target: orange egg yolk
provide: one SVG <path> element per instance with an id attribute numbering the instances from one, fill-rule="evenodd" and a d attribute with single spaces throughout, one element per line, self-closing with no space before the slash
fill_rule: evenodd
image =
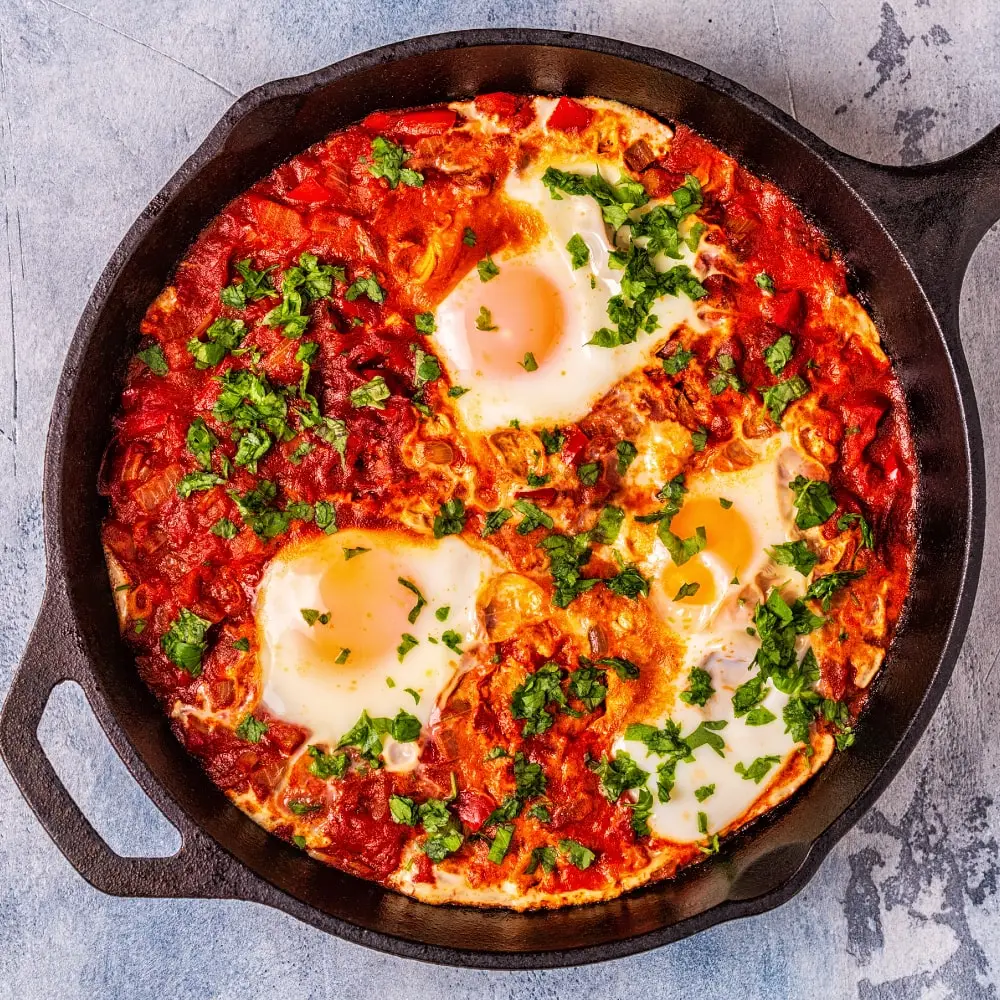
<path id="1" fill-rule="evenodd" d="M 500 273 L 477 289 L 466 308 L 465 321 L 469 345 L 475 369 L 486 375 L 511 375 L 523 371 L 526 355 L 531 354 L 539 368 L 552 352 L 562 333 L 566 320 L 563 299 L 559 289 L 546 275 L 527 263 L 512 260 L 499 263 Z"/>
<path id="2" fill-rule="evenodd" d="M 704 527 L 706 536 L 706 546 L 701 552 L 680 566 L 670 563 L 663 574 L 662 583 L 667 595 L 672 598 L 686 584 L 699 584 L 696 592 L 682 599 L 683 604 L 706 605 L 714 602 L 718 595 L 716 578 L 704 556 L 709 553 L 724 566 L 732 579 L 738 577 L 750 564 L 753 552 L 753 537 L 747 522 L 735 507 L 723 508 L 716 497 L 694 497 L 686 501 L 671 523 L 671 531 L 681 539 L 693 536 L 699 526 Z"/>

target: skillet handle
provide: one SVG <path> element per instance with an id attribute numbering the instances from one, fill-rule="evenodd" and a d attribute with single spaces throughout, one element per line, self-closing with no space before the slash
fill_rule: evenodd
<path id="1" fill-rule="evenodd" d="M 75 664 L 81 660 L 73 652 L 77 641 L 70 625 L 67 598 L 61 587 L 49 587 L 0 716 L 0 754 L 33 812 L 66 859 L 93 887 L 112 895 L 138 897 L 229 897 L 234 860 L 178 811 L 168 817 L 180 831 L 184 842 L 177 853 L 167 858 L 123 857 L 111 850 L 82 813 L 55 772 L 38 739 L 37 728 L 54 686 L 65 680 L 76 680 L 91 701 L 94 693 L 88 679 L 81 676 Z"/>
<path id="2" fill-rule="evenodd" d="M 972 255 L 984 235 L 1000 217 L 1000 125 L 974 145 L 956 155 L 934 163 L 912 167 L 887 167 L 869 163 L 833 150 L 829 159 L 868 203 L 908 259 L 939 318 L 948 340 L 957 346 L 959 301 L 964 275 Z"/>

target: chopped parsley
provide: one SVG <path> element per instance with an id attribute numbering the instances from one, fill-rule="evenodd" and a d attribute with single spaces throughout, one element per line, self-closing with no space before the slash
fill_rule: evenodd
<path id="1" fill-rule="evenodd" d="M 374 276 L 356 277 L 347 290 L 344 297 L 349 301 L 354 301 L 364 294 L 372 303 L 379 304 L 384 303 L 386 294 L 385 290 Z"/>
<path id="2" fill-rule="evenodd" d="M 838 518 L 836 525 L 838 531 L 843 531 L 848 530 L 852 523 L 858 523 L 861 535 L 861 548 L 874 549 L 874 541 L 872 529 L 866 520 L 861 514 L 855 513 L 845 513 Z"/>
<path id="3" fill-rule="evenodd" d="M 463 652 L 460 645 L 462 636 L 454 630 L 446 630 L 441 637 L 441 642 L 455 653 L 461 655 Z"/>
<path id="4" fill-rule="evenodd" d="M 625 791 L 644 786 L 650 774 L 643 770 L 627 752 L 621 751 L 613 758 L 604 757 L 599 761 L 589 761 L 588 768 L 597 774 L 602 792 L 609 802 L 615 803 Z"/>
<path id="5" fill-rule="evenodd" d="M 523 361 L 520 363 L 526 372 L 533 372 L 538 370 L 538 364 L 532 352 L 526 352 Z"/>
<path id="6" fill-rule="evenodd" d="M 344 753 L 331 754 L 324 752 L 319 746 L 312 745 L 308 746 L 308 753 L 312 759 L 308 766 L 309 773 L 323 780 L 343 777 L 347 770 L 350 762 L 348 755 Z"/>
<path id="7" fill-rule="evenodd" d="M 512 511 L 501 508 L 487 513 L 482 531 L 481 532 L 481 537 L 485 538 L 499 531 L 503 524 L 513 516 Z"/>
<path id="8" fill-rule="evenodd" d="M 702 786 L 695 790 L 695 796 L 698 802 L 703 802 L 714 793 L 716 789 L 715 783 Z"/>
<path id="9" fill-rule="evenodd" d="M 224 517 L 214 523 L 210 529 L 211 533 L 221 538 L 228 539 L 234 538 L 238 533 L 239 529 L 237 525 L 228 518 Z"/>
<path id="10" fill-rule="evenodd" d="M 248 304 L 264 298 L 278 296 L 269 275 L 274 267 L 269 267 L 259 271 L 252 268 L 250 258 L 236 262 L 234 269 L 243 281 L 239 283 L 232 283 L 221 290 L 220 299 L 223 304 L 235 309 L 245 309 Z"/>
<path id="11" fill-rule="evenodd" d="M 559 453 L 565 444 L 566 439 L 564 434 L 557 429 L 549 430 L 543 429 L 538 433 L 547 456 Z"/>
<path id="12" fill-rule="evenodd" d="M 459 386 L 453 386 L 448 389 L 448 396 L 452 398 L 458 398 L 470 391 L 468 388 Z"/>
<path id="13" fill-rule="evenodd" d="M 411 634 L 407 633 L 402 633 L 401 641 L 397 648 L 398 661 L 401 663 L 405 655 L 419 644 L 419 640 Z"/>
<path id="14" fill-rule="evenodd" d="M 416 315 L 414 319 L 414 324 L 417 331 L 426 335 L 434 334 L 436 330 L 436 324 L 434 314 L 430 312 L 424 312 Z"/>
<path id="15" fill-rule="evenodd" d="M 773 422 L 780 424 L 781 418 L 788 405 L 806 395 L 809 390 L 808 384 L 801 376 L 795 375 L 763 390 L 763 399 Z"/>
<path id="16" fill-rule="evenodd" d="M 580 870 L 587 870 L 596 858 L 595 853 L 585 846 L 572 839 L 562 839 L 559 843 L 560 852 L 567 856 L 570 863 Z"/>
<path id="17" fill-rule="evenodd" d="M 522 515 L 522 519 L 516 529 L 518 534 L 525 535 L 539 528 L 553 529 L 554 523 L 552 518 L 533 503 L 527 500 L 519 499 L 512 504 L 514 510 Z"/>
<path id="18" fill-rule="evenodd" d="M 484 259 L 480 260 L 477 265 L 477 271 L 482 282 L 487 282 L 499 275 L 500 271 L 498 267 L 488 254 Z"/>
<path id="19" fill-rule="evenodd" d="M 803 575 L 808 575 L 812 570 L 818 561 L 818 557 L 803 540 L 778 544 L 766 549 L 767 553 L 776 564 L 790 566 Z"/>
<path id="20" fill-rule="evenodd" d="M 433 533 L 435 538 L 439 539 L 447 535 L 460 534 L 464 529 L 466 517 L 465 505 L 461 499 L 454 498 L 441 505 L 439 512 L 435 517 L 433 523 Z"/>
<path id="21" fill-rule="evenodd" d="M 770 275 L 762 271 L 757 274 L 754 279 L 757 286 L 760 290 L 769 295 L 775 294 L 775 286 L 773 280 Z"/>
<path id="22" fill-rule="evenodd" d="M 351 548 L 345 547 L 342 549 L 344 555 L 345 561 L 349 561 L 371 550 L 368 548 L 359 546 Z"/>
<path id="23" fill-rule="evenodd" d="M 823 481 L 806 479 L 803 475 L 798 475 L 788 486 L 795 494 L 794 504 L 796 511 L 795 525 L 802 531 L 826 523 L 836 510 L 836 504 L 831 495 L 828 484 Z"/>
<path id="24" fill-rule="evenodd" d="M 638 836 L 649 836 L 651 832 L 649 821 L 653 807 L 653 800 L 652 795 L 648 788 L 644 786 L 638 790 L 638 799 L 632 806 L 632 814 L 630 822 L 633 832 Z"/>
<path id="25" fill-rule="evenodd" d="M 731 354 L 721 353 L 716 356 L 716 363 L 712 370 L 712 377 L 709 382 L 709 388 L 712 395 L 720 395 L 728 389 L 741 394 L 744 390 L 744 385 L 735 370 L 735 362 Z"/>
<path id="26" fill-rule="evenodd" d="M 619 534 L 625 515 L 622 509 L 613 505 L 607 505 L 602 510 L 595 526 L 589 534 L 593 541 L 609 545 L 613 545 Z"/>
<path id="27" fill-rule="evenodd" d="M 752 780 L 758 785 L 772 768 L 780 762 L 781 758 L 776 755 L 769 755 L 755 758 L 749 766 L 745 765 L 741 762 L 737 763 L 734 770 L 746 780 Z"/>
<path id="28" fill-rule="evenodd" d="M 602 582 L 597 578 L 583 578 L 581 570 L 590 561 L 591 551 L 586 534 L 572 536 L 553 533 L 545 537 L 540 544 L 549 556 L 551 573 L 555 587 L 553 601 L 559 608 L 566 608 L 575 598 Z"/>
<path id="29" fill-rule="evenodd" d="M 497 330 L 498 328 L 493 322 L 491 311 L 486 306 L 481 306 L 475 322 L 476 328 L 481 331 L 488 332 Z"/>
<path id="30" fill-rule="evenodd" d="M 764 351 L 764 360 L 774 377 L 780 375 L 790 360 L 794 349 L 794 343 L 792 338 L 789 334 L 785 333 L 769 347 Z"/>
<path id="31" fill-rule="evenodd" d="M 424 351 L 417 347 L 414 352 L 415 372 L 415 385 L 418 389 L 440 377 L 441 373 L 439 362 L 435 356 Z"/>
<path id="32" fill-rule="evenodd" d="M 512 824 L 502 824 L 495 827 L 495 834 L 490 846 L 488 854 L 488 859 L 495 864 L 501 864 L 509 851 L 513 835 L 514 828 Z"/>
<path id="33" fill-rule="evenodd" d="M 634 462 L 638 455 L 637 449 L 633 442 L 626 440 L 617 442 L 616 449 L 617 462 L 616 469 L 617 473 L 620 477 L 624 475 L 629 466 Z"/>
<path id="34" fill-rule="evenodd" d="M 195 358 L 195 367 L 202 370 L 215 366 L 231 351 L 238 348 L 246 330 L 244 321 L 220 318 L 214 321 L 205 332 L 208 341 L 199 340 L 196 336 L 187 342 L 187 350 Z"/>
<path id="35" fill-rule="evenodd" d="M 225 481 L 222 476 L 218 476 L 213 472 L 190 472 L 177 483 L 177 493 L 186 500 L 193 493 L 209 490 L 214 486 L 221 486 Z"/>
<path id="36" fill-rule="evenodd" d="M 607 676 L 605 672 L 587 664 L 569 674 L 569 693 L 583 703 L 587 709 L 592 711 L 604 702 L 608 689 L 604 682 Z"/>
<path id="37" fill-rule="evenodd" d="M 675 351 L 662 359 L 662 365 L 665 373 L 669 375 L 675 375 L 687 369 L 690 362 L 694 357 L 694 354 L 683 347 L 679 345 Z"/>
<path id="38" fill-rule="evenodd" d="M 512 696 L 511 711 L 514 719 L 523 720 L 522 736 L 526 737 L 540 734 L 548 730 L 554 724 L 554 717 L 547 709 L 547 705 L 554 704 L 561 707 L 566 705 L 566 697 L 560 686 L 564 671 L 555 663 L 547 662 L 527 677 L 525 681 L 515 689 Z"/>
<path id="39" fill-rule="evenodd" d="M 583 464 L 577 468 L 577 476 L 580 482 L 586 486 L 592 486 L 596 484 L 601 474 L 602 468 L 600 462 L 595 462 Z"/>
<path id="40" fill-rule="evenodd" d="M 835 572 L 818 577 L 812 582 L 804 595 L 805 599 L 812 599 L 820 601 L 824 612 L 829 611 L 833 595 L 852 581 L 865 576 L 866 570 L 844 571 Z"/>
<path id="41" fill-rule="evenodd" d="M 172 623 L 169 629 L 161 638 L 161 648 L 169 660 L 193 677 L 199 677 L 202 671 L 202 658 L 207 649 L 206 633 L 211 625 L 210 621 L 202 618 L 185 608 L 181 608 L 177 617 Z"/>
<path id="42" fill-rule="evenodd" d="M 266 722 L 257 719 L 251 714 L 247 714 L 236 728 L 235 733 L 237 737 L 251 743 L 259 743 L 264 734 L 268 731 L 268 726 Z"/>
<path id="43" fill-rule="evenodd" d="M 477 242 L 477 238 L 474 230 L 467 226 L 463 231 L 462 241 L 464 245 L 471 247 L 475 246 Z"/>
<path id="44" fill-rule="evenodd" d="M 412 609 L 408 613 L 408 620 L 411 625 L 415 623 L 421 611 L 427 602 L 416 584 L 409 580 L 402 577 L 398 577 L 398 583 L 405 588 L 412 592 L 416 598 L 416 603 Z"/>
<path id="45" fill-rule="evenodd" d="M 678 602 L 690 596 L 694 596 L 700 588 L 700 584 L 696 582 L 687 582 L 682 584 L 677 593 L 673 599 L 674 602 Z"/>
<path id="46" fill-rule="evenodd" d="M 371 159 L 368 165 L 369 172 L 374 178 L 386 178 L 390 189 L 395 189 L 399 183 L 409 187 L 418 188 L 423 186 L 424 179 L 422 174 L 404 165 L 410 155 L 406 149 L 381 136 L 377 136 L 371 140 Z"/>
<path id="47" fill-rule="evenodd" d="M 578 234 L 574 234 L 570 239 L 566 245 L 566 249 L 570 255 L 572 267 L 575 270 L 586 265 L 590 259 L 590 250 L 583 238 Z"/>
<path id="48" fill-rule="evenodd" d="M 708 430 L 704 427 L 699 427 L 696 431 L 692 432 L 691 437 L 692 445 L 695 452 L 701 452 L 705 450 L 708 440 Z"/>
<path id="49" fill-rule="evenodd" d="M 138 352 L 137 356 L 150 370 L 153 374 L 161 377 L 166 375 L 169 369 L 162 347 L 157 343 L 145 349 Z"/>
<path id="50" fill-rule="evenodd" d="M 556 850 L 551 846 L 541 846 L 533 849 L 531 853 L 529 862 L 525 870 L 525 874 L 532 874 L 540 867 L 547 873 L 554 872 L 556 865 Z"/>
<path id="51" fill-rule="evenodd" d="M 703 707 L 714 692 L 711 680 L 711 675 L 705 670 L 699 667 L 694 667 L 689 674 L 687 687 L 680 695 L 680 699 L 687 704 Z"/>
<path id="52" fill-rule="evenodd" d="M 385 410 L 384 400 L 388 399 L 391 394 L 383 376 L 379 375 L 360 386 L 350 391 L 350 403 L 356 408 L 368 407 L 379 410 Z"/>
<path id="53" fill-rule="evenodd" d="M 314 626 L 317 622 L 322 625 L 327 625 L 331 618 L 330 613 L 320 613 L 318 610 L 309 608 L 301 608 L 300 612 L 304 621 L 310 627 Z"/>
<path id="54" fill-rule="evenodd" d="M 327 501 L 319 501 L 315 504 L 314 511 L 314 519 L 316 526 L 327 534 L 334 534 L 337 530 L 336 511 L 332 504 Z"/>

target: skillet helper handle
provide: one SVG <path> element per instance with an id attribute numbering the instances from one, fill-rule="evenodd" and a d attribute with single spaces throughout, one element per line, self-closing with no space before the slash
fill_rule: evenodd
<path id="1" fill-rule="evenodd" d="M 886 167 L 873 164 L 833 151 L 832 162 L 870 205 L 911 264 L 949 339 L 957 345 L 959 300 L 964 274 L 979 242 L 1000 217 L 1000 125 L 974 145 L 956 155 L 934 163 L 912 167 Z"/>
<path id="2" fill-rule="evenodd" d="M 75 869 L 94 887 L 111 895 L 137 897 L 229 897 L 229 857 L 184 817 L 170 816 L 184 838 L 180 851 L 167 858 L 123 857 L 113 851 L 90 824 L 57 775 L 39 741 L 37 729 L 53 688 L 64 680 L 76 680 L 91 699 L 90 685 L 75 666 L 82 658 L 73 651 L 76 640 L 71 627 L 66 597 L 59 588 L 47 588 L 42 607 L 0 715 L 0 752 L 22 794 L 52 840 Z"/>

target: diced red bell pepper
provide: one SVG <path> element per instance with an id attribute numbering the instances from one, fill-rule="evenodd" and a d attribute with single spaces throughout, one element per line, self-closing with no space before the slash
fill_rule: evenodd
<path id="1" fill-rule="evenodd" d="M 575 424 L 566 431 L 566 442 L 562 450 L 562 454 L 566 461 L 570 463 L 575 463 L 589 443 L 589 439 Z"/>
<path id="2" fill-rule="evenodd" d="M 295 209 L 281 205 L 271 200 L 248 194 L 247 201 L 261 230 L 279 238 L 290 241 L 302 241 L 308 233 L 302 223 L 301 215 Z"/>
<path id="3" fill-rule="evenodd" d="M 494 811 L 495 803 L 489 796 L 473 790 L 463 789 L 458 794 L 458 814 L 464 825 L 474 830 L 479 830 L 486 818 Z"/>
<path id="4" fill-rule="evenodd" d="M 789 291 L 779 291 L 770 296 L 765 296 L 762 305 L 762 310 L 767 318 L 779 328 L 787 330 L 796 330 L 800 328 L 805 315 L 805 305 L 804 298 L 799 290 L 794 289 Z"/>
<path id="5" fill-rule="evenodd" d="M 517 495 L 518 499 L 522 499 L 543 504 L 550 504 L 556 499 L 557 491 L 551 487 L 544 488 L 519 492 Z"/>
<path id="6" fill-rule="evenodd" d="M 456 112 L 449 108 L 440 108 L 413 111 L 402 114 L 386 112 L 374 112 L 362 121 L 365 128 L 376 133 L 415 138 L 440 135 L 453 127 L 457 117 Z"/>
<path id="7" fill-rule="evenodd" d="M 309 204 L 322 203 L 328 201 L 332 193 L 314 178 L 310 177 L 304 180 L 284 196 L 288 199 Z"/>
<path id="8" fill-rule="evenodd" d="M 595 113 L 590 109 L 574 100 L 563 96 L 557 103 L 547 122 L 548 127 L 557 130 L 570 133 L 580 132 L 587 128 L 593 119 Z"/>

